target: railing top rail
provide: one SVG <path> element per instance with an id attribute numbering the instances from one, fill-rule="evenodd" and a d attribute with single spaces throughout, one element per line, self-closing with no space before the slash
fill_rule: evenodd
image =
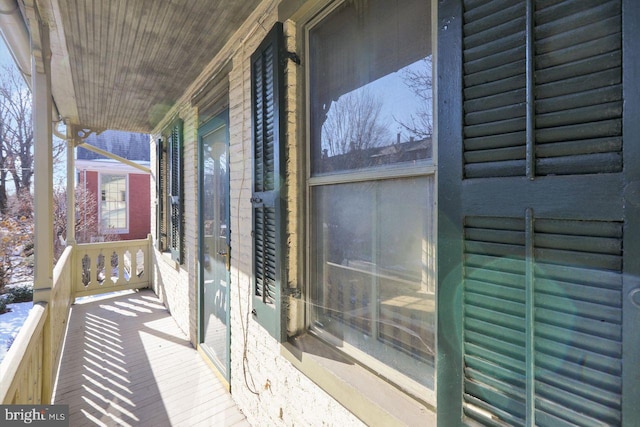
<path id="1" fill-rule="evenodd" d="M 77 244 L 76 246 L 78 251 L 89 249 L 98 248 L 115 248 L 131 246 L 141 246 L 150 244 L 148 239 L 135 239 L 133 240 L 123 240 L 103 242 L 85 243 Z"/>
<path id="2" fill-rule="evenodd" d="M 53 281 L 54 285 L 59 282 L 60 276 L 63 272 L 68 262 L 70 263 L 73 252 L 73 246 L 69 246 L 65 248 L 65 249 L 54 267 L 53 274 Z"/>
<path id="3" fill-rule="evenodd" d="M 32 347 L 37 346 L 37 340 L 41 338 L 41 333 L 44 327 L 47 317 L 48 306 L 46 302 L 35 303 L 6 356 L 0 364 L 0 404 L 9 403 L 5 401 L 10 395 L 11 391 L 16 387 L 15 380 L 23 364 Z"/>

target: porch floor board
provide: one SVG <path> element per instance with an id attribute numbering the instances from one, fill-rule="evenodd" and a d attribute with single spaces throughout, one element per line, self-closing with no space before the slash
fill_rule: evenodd
<path id="1" fill-rule="evenodd" d="M 250 426 L 247 421 L 215 374 L 193 347 L 154 293 L 146 289 L 140 291 L 81 302 L 72 306 L 68 329 L 54 399 L 54 404 L 68 404 L 70 425 L 75 426 Z"/>

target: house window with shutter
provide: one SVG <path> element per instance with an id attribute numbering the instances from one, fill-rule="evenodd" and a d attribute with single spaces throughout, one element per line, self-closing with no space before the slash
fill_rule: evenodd
<path id="1" fill-rule="evenodd" d="M 163 132 L 163 136 L 158 142 L 158 175 L 157 190 L 159 195 L 158 200 L 157 230 L 158 234 L 159 250 L 171 252 L 171 258 L 179 263 L 183 262 L 183 156 L 183 124 L 181 120 L 177 120 Z"/>
<path id="2" fill-rule="evenodd" d="M 395 2 L 372 0 L 367 2 L 342 2 L 314 20 L 307 28 L 309 115 L 309 177 L 307 182 L 309 238 L 309 300 L 311 329 L 341 350 L 391 380 L 419 389 L 433 389 L 435 348 L 434 196 L 435 180 L 432 90 L 431 4 L 422 0 Z"/>

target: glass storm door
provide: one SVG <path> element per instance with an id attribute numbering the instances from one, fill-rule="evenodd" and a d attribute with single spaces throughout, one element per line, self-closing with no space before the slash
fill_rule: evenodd
<path id="1" fill-rule="evenodd" d="M 225 378 L 229 379 L 229 347 L 230 343 L 229 322 L 229 273 L 230 259 L 229 236 L 229 185 L 228 152 L 229 143 L 228 134 L 228 113 L 224 112 L 199 127 L 200 165 L 199 202 L 200 210 L 200 342 L 203 349 Z"/>

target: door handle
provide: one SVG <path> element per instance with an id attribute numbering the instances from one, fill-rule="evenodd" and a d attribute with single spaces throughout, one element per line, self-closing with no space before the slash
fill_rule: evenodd
<path id="1" fill-rule="evenodd" d="M 225 256 L 225 265 L 227 270 L 230 271 L 230 251 L 228 247 L 226 249 L 218 250 L 217 253 L 218 255 Z"/>

